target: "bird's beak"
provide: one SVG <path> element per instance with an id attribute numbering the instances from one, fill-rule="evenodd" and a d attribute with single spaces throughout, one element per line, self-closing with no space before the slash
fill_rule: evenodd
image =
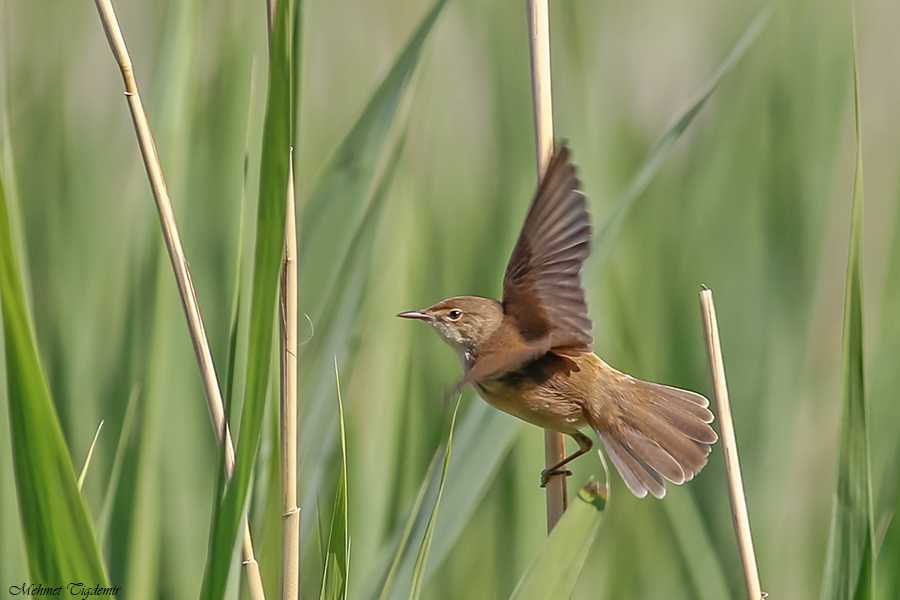
<path id="1" fill-rule="evenodd" d="M 427 321 L 434 321 L 435 317 L 429 314 L 422 311 L 411 311 L 407 312 L 400 313 L 396 316 L 403 318 L 416 319 Z"/>

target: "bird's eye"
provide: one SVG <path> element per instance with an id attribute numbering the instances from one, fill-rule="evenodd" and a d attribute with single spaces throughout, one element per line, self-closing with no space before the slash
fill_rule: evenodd
<path id="1" fill-rule="evenodd" d="M 449 319 L 454 321 L 458 320 L 461 316 L 461 311 L 454 309 L 448 313 L 448 315 Z"/>

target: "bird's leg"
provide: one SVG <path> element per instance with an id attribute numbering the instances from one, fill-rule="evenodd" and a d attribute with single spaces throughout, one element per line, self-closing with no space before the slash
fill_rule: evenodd
<path id="1" fill-rule="evenodd" d="M 578 443 L 579 449 L 556 464 L 546 469 L 541 472 L 541 487 L 546 487 L 548 480 L 554 476 L 561 475 L 568 476 L 572 475 L 571 471 L 562 469 L 567 464 L 571 461 L 585 454 L 591 450 L 593 446 L 593 441 L 587 436 L 578 431 L 568 434 Z"/>

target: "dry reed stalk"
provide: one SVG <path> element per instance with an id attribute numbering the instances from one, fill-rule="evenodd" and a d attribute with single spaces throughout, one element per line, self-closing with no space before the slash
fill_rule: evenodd
<path id="1" fill-rule="evenodd" d="M 526 0 L 527 18 L 528 22 L 530 57 L 538 180 L 539 185 L 553 154 L 553 129 L 548 2 L 544 0 Z M 551 531 L 564 512 L 567 506 L 566 485 L 566 475 L 551 477 L 546 486 L 548 532 Z M 548 468 L 562 461 L 565 457 L 565 435 L 557 432 L 545 430 L 545 461 Z"/>
<path id="2" fill-rule="evenodd" d="M 197 361 L 217 441 L 224 448 L 226 474 L 229 480 L 234 470 L 234 448 L 224 411 L 224 407 L 199 307 L 181 242 L 149 124 L 140 97 L 126 45 L 110 0 L 94 0 L 112 52 L 120 68 L 125 86 L 125 92 L 142 156 L 158 211 L 164 240 L 173 268 Z M 255 558 L 248 524 L 245 521 L 242 553 L 253 600 L 263 600 L 261 580 Z"/>
<path id="3" fill-rule="evenodd" d="M 82 490 L 84 480 L 91 461 L 92 455 L 94 450 L 105 420 L 101 420 L 96 431 L 89 449 L 80 474 L 77 483 L 79 491 Z"/>
<path id="4" fill-rule="evenodd" d="M 296 259 L 297 237 L 293 188 L 293 168 L 289 165 L 289 180 L 287 193 L 284 256 L 281 286 L 282 329 L 281 342 L 281 460 L 283 529 L 282 534 L 282 600 L 296 600 L 299 596 L 300 539 L 299 535 L 300 511 L 297 505 L 296 489 L 297 421 L 297 359 L 296 355 L 297 341 L 297 266 Z"/>
<path id="5" fill-rule="evenodd" d="M 757 566 L 752 540 L 733 424 L 715 309 L 712 291 L 704 285 L 700 297 L 710 368 L 719 420 L 719 426 L 729 488 L 729 497 L 735 531 L 741 557 L 748 600 L 759 600 L 764 597 L 761 591 Z"/>

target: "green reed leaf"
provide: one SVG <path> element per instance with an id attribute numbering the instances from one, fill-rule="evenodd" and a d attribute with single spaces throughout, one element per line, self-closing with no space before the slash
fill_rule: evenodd
<path id="1" fill-rule="evenodd" d="M 10 225 L 2 176 L 0 176 L 0 298 L 5 348 L 10 426 L 21 522 L 24 536 L 30 580 L 44 587 L 54 588 L 81 581 L 92 586 L 109 587 L 108 577 L 84 499 L 78 488 L 73 463 L 66 444 L 41 361 L 28 310 Z"/>
<path id="2" fill-rule="evenodd" d="M 844 390 L 838 436 L 837 477 L 822 598 L 826 600 L 867 600 L 872 598 L 874 583 L 873 519 L 867 408 L 864 377 L 863 332 L 862 214 L 863 208 L 863 170 L 855 14 L 853 23 L 854 61 L 854 88 L 856 139 L 856 157 L 843 322 L 842 365 Z"/>
<path id="3" fill-rule="evenodd" d="M 602 523 L 609 490 L 592 479 L 580 491 L 544 542 L 511 596 L 511 600 L 533 600 L 566 599 L 570 598 L 582 568 Z"/>
<path id="4" fill-rule="evenodd" d="M 291 127 L 291 82 L 289 20 L 289 2 L 281 1 L 277 6 L 270 47 L 267 103 L 264 124 L 257 226 L 248 343 L 248 362 L 240 432 L 236 445 L 235 468 L 224 497 L 216 507 L 215 523 L 210 533 L 209 552 L 201 597 L 218 600 L 223 597 L 234 545 L 237 538 L 259 445 L 269 374 L 274 319 L 283 245 Z"/>

